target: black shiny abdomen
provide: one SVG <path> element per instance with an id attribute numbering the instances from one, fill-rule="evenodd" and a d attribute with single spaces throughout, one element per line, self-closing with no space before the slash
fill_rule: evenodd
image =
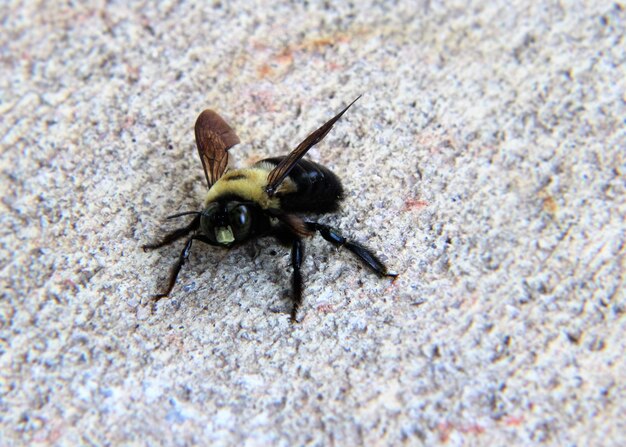
<path id="1" fill-rule="evenodd" d="M 291 171 L 288 177 L 297 185 L 297 192 L 281 195 L 277 194 L 281 201 L 281 206 L 285 211 L 323 213 L 337 211 L 340 202 L 343 198 L 343 189 L 339 178 L 327 168 L 310 160 L 300 159 Z M 285 156 L 263 159 L 259 164 L 268 163 L 275 166 L 281 162 Z"/>

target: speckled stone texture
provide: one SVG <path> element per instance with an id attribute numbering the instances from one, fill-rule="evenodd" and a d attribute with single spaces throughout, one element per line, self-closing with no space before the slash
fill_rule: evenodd
<path id="1" fill-rule="evenodd" d="M 0 39 L 1 183 L 0 230 L 0 445 L 9 445 L 428 445 L 626 445 L 625 267 L 626 159 L 626 7 L 623 2 L 546 2 L 513 0 L 488 2 L 186 2 L 120 2 L 80 4 L 25 2 L 4 3 Z M 289 324 L 290 251 L 268 239 L 226 252 L 197 244 L 172 296 L 151 310 L 148 299 L 161 288 L 183 244 L 144 254 L 140 247 L 177 225 L 164 217 L 179 211 L 197 210 L 207 189 L 194 143 L 193 124 L 200 110 L 213 107 L 235 128 L 243 143 L 231 151 L 236 167 L 286 152 L 360 93 L 364 95 L 309 156 L 343 177 L 347 196 L 341 212 L 318 218 L 367 243 L 401 276 L 394 282 L 376 277 L 351 257 L 317 237 L 307 241 L 305 265 L 306 289 L 299 324 Z"/>

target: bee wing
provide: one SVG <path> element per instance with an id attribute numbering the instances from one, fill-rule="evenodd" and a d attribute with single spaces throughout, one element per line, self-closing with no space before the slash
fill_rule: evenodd
<path id="1" fill-rule="evenodd" d="M 361 96 L 360 94 L 356 99 L 335 116 L 311 134 L 303 141 L 286 157 L 271 171 L 268 177 L 268 184 L 265 191 L 272 197 L 277 189 L 295 165 L 307 152 L 311 148 L 318 143 L 327 135 L 334 125 L 341 117 Z"/>
<path id="2" fill-rule="evenodd" d="M 204 170 L 209 189 L 222 176 L 226 169 L 228 161 L 228 149 L 240 142 L 239 138 L 234 131 L 216 112 L 207 109 L 200 114 L 195 124 L 195 137 L 198 150 Z"/>

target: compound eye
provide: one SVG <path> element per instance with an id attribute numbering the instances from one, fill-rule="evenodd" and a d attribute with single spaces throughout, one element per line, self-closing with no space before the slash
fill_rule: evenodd
<path id="1" fill-rule="evenodd" d="M 251 228 L 251 215 L 250 211 L 246 205 L 239 204 L 233 207 L 229 212 L 229 218 L 232 229 L 236 240 L 240 241 L 241 240 L 245 239 L 249 236 Z"/>
<path id="2" fill-rule="evenodd" d="M 200 225 L 202 233 L 214 242 L 216 242 L 214 232 L 214 224 L 213 222 L 215 214 L 218 212 L 219 206 L 217 203 L 210 203 L 205 210 L 202 211 L 200 221 Z"/>

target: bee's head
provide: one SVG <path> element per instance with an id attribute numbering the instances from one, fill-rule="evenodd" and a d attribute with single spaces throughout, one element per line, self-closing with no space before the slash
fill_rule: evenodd
<path id="1" fill-rule="evenodd" d="M 203 234 L 208 237 L 211 241 L 224 246 L 230 246 L 247 240 L 253 233 L 253 210 L 251 205 L 237 201 L 229 201 L 225 202 L 212 202 L 200 213 L 200 228 Z"/>

